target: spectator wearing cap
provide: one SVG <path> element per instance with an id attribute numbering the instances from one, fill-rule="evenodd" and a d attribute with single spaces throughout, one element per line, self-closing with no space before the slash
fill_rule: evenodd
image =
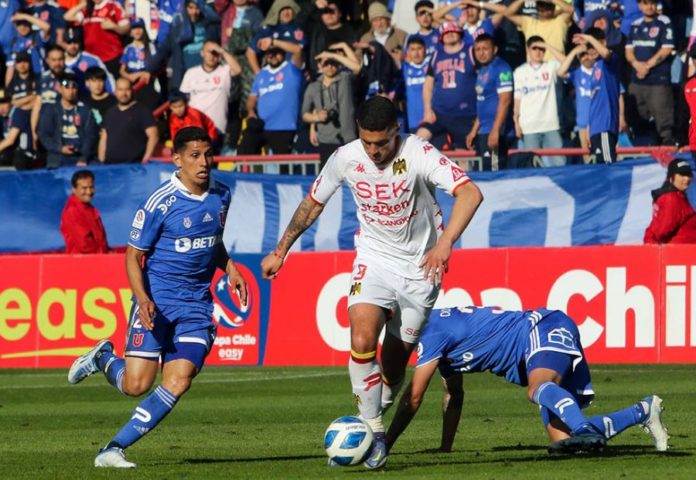
<path id="1" fill-rule="evenodd" d="M 64 16 L 64 20 L 82 25 L 84 29 L 84 50 L 97 56 L 103 61 L 107 69 L 114 77 L 118 77 L 119 61 L 122 51 L 121 37 L 129 32 L 130 24 L 120 4 L 112 0 L 94 0 L 81 2 L 66 12 Z"/>
<path id="2" fill-rule="evenodd" d="M 328 159 L 338 147 L 357 138 L 355 129 L 352 78 L 352 72 L 341 69 L 342 65 L 341 60 L 347 58 L 327 50 L 318 55 L 317 59 L 321 74 L 317 80 L 309 84 L 304 94 L 302 106 L 302 120 L 311 125 L 310 136 L 311 143 L 319 148 L 320 164 L 322 169 Z"/>
<path id="3" fill-rule="evenodd" d="M 28 13 L 30 13 L 35 17 L 44 21 L 48 22 L 51 27 L 48 44 L 64 46 L 63 41 L 66 27 L 66 23 L 63 17 L 64 13 L 63 9 L 49 0 L 33 0 L 27 7 Z"/>
<path id="4" fill-rule="evenodd" d="M 644 16 L 632 24 L 626 47 L 626 58 L 631 67 L 631 79 L 628 87 L 627 104 L 628 117 L 632 119 L 632 125 L 637 134 L 644 134 L 649 131 L 648 122 L 653 117 L 661 146 L 674 144 L 673 128 L 674 124 L 674 98 L 671 86 L 671 55 L 674 48 L 673 30 L 669 18 L 658 14 L 657 7 L 657 0 L 639 0 L 639 7 Z"/>
<path id="5" fill-rule="evenodd" d="M 471 130 L 476 116 L 476 75 L 475 65 L 469 49 L 464 45 L 462 28 L 454 22 L 445 22 L 440 28 L 440 44 L 431 58 L 423 88 L 423 103 L 424 113 L 422 125 L 417 131 L 417 135 L 427 140 L 432 140 L 437 148 L 441 148 L 448 136 L 455 147 L 466 148 L 466 137 Z"/>
<path id="6" fill-rule="evenodd" d="M 46 104 L 41 107 L 38 126 L 38 135 L 47 152 L 47 168 L 53 168 L 64 166 L 86 165 L 95 158 L 98 134 L 96 122 L 90 108 L 78 100 L 78 81 L 76 75 L 71 72 L 64 72 L 60 80 L 61 100 L 52 104 Z"/>
<path id="7" fill-rule="evenodd" d="M 310 67 L 310 71 L 314 73 L 318 72 L 318 67 L 316 59 L 317 55 L 330 49 L 335 45 L 340 43 L 344 43 L 350 46 L 358 40 L 358 35 L 354 28 L 350 25 L 343 22 L 343 15 L 338 0 L 330 0 L 326 2 L 324 7 L 317 10 L 320 18 L 320 22 L 313 30 L 310 37 L 308 59 Z"/>
<path id="8" fill-rule="evenodd" d="M 190 106 L 206 114 L 214 123 L 218 131 L 218 136 L 221 142 L 227 129 L 229 98 L 232 84 L 241 73 L 241 67 L 234 56 L 227 52 L 218 44 L 212 41 L 206 41 L 199 54 L 202 59 L 202 64 L 187 70 L 181 83 L 180 91 L 189 95 Z"/>
<path id="9" fill-rule="evenodd" d="M 154 110 L 157 106 L 159 102 L 159 95 L 155 90 L 154 82 L 157 80 L 147 71 L 147 66 L 156 53 L 156 46 L 150 39 L 146 30 L 144 21 L 140 18 L 136 18 L 131 21 L 131 27 L 130 34 L 132 41 L 125 48 L 120 60 L 120 76 L 129 79 L 133 85 L 141 84 L 135 93 L 135 97 L 137 101 L 150 107 Z"/>
<path id="10" fill-rule="evenodd" d="M 99 57 L 83 50 L 83 31 L 82 27 L 70 27 L 66 30 L 64 43 L 66 44 L 65 57 L 65 66 L 77 76 L 80 95 L 84 95 L 88 92 L 85 82 L 84 75 L 87 69 L 93 67 L 97 67 L 107 72 L 106 90 L 112 94 L 114 90 L 114 77 L 109 73 L 105 64 Z"/>
<path id="11" fill-rule="evenodd" d="M 168 86 L 169 91 L 178 89 L 187 70 L 201 64 L 201 51 L 205 42 L 210 41 L 218 43 L 220 36 L 220 17 L 212 8 L 200 0 L 186 0 L 184 11 L 175 17 L 169 31 L 167 40 L 158 45 L 158 49 L 148 65 L 147 69 L 152 75 L 164 65 L 167 64 Z"/>
<path id="12" fill-rule="evenodd" d="M 302 30 L 296 20 L 297 15 L 300 11 L 299 5 L 293 0 L 275 0 L 271 6 L 264 20 L 263 26 L 252 40 L 246 52 L 246 57 L 255 75 L 261 70 L 258 56 L 263 55 L 271 48 L 282 50 L 293 64 L 301 68 L 304 62 L 303 55 L 306 39 Z"/>
<path id="13" fill-rule="evenodd" d="M 243 132 L 239 142 L 238 154 L 258 154 L 264 146 L 270 147 L 274 154 L 290 153 L 297 128 L 297 124 L 300 114 L 300 101 L 302 97 L 303 77 L 302 71 L 291 62 L 287 61 L 285 51 L 277 47 L 272 46 L 265 53 L 266 66 L 256 76 L 246 106 L 248 112 L 247 127 Z"/>
<path id="14" fill-rule="evenodd" d="M 15 29 L 15 35 L 11 42 L 7 55 L 5 78 L 5 85 L 9 85 L 14 73 L 14 56 L 20 52 L 27 52 L 31 55 L 32 67 L 34 73 L 38 75 L 42 72 L 43 62 L 41 51 L 45 46 L 49 38 L 50 26 L 47 22 L 34 17 L 25 10 L 20 10 L 13 15 L 12 19 Z M 34 25 L 39 31 L 33 30 Z"/>
<path id="15" fill-rule="evenodd" d="M 484 33 L 476 37 L 474 48 L 474 53 L 479 69 L 476 82 L 477 102 L 477 116 L 471 131 L 467 138 L 467 148 L 474 149 L 481 158 L 483 170 L 495 170 L 507 168 L 507 152 L 514 139 L 514 131 L 511 113 L 513 90 L 513 77 L 511 68 L 506 62 L 497 56 L 498 49 L 493 37 Z"/>
<path id="16" fill-rule="evenodd" d="M 106 233 L 98 210 L 91 203 L 95 193 L 94 174 L 88 170 L 78 170 L 72 176 L 71 180 L 72 192 L 65 205 L 62 213 L 60 229 L 66 245 L 66 254 L 88 254 L 107 253 L 109 249 Z"/>
<path id="17" fill-rule="evenodd" d="M 661 187 L 651 192 L 653 199 L 653 208 L 652 219 L 644 234 L 644 244 L 683 244 L 696 243 L 696 212 L 689 202 L 686 192 L 693 179 L 693 171 L 687 159 L 674 159 L 669 163 L 666 179 Z"/>
<path id="18" fill-rule="evenodd" d="M 492 37 L 496 36 L 496 30 L 502 22 L 506 8 L 502 5 L 490 3 L 486 4 L 488 9 L 495 13 L 491 16 L 481 19 L 481 12 L 484 2 L 469 0 L 463 0 L 459 3 L 453 3 L 445 4 L 435 10 L 434 15 L 436 21 L 455 21 L 461 26 L 464 33 L 464 43 L 468 46 L 473 46 L 476 38 L 480 35 L 484 33 Z M 457 18 L 450 14 L 454 9 L 461 7 L 461 15 Z"/>
<path id="19" fill-rule="evenodd" d="M 426 53 L 425 61 L 428 62 L 439 43 L 439 33 L 438 29 L 433 27 L 434 23 L 434 5 L 432 1 L 428 0 L 418 0 L 415 4 L 414 8 L 416 21 L 419 29 L 414 33 L 408 35 L 405 42 L 405 48 L 407 48 L 411 39 L 416 38 L 422 39 Z"/>
<path id="20" fill-rule="evenodd" d="M 118 103 L 106 112 L 100 133 L 98 152 L 98 157 L 100 161 L 107 164 L 130 163 L 146 163 L 152 156 L 159 140 L 159 136 L 154 116 L 151 109 L 137 102 L 133 97 L 132 84 L 127 78 L 119 78 L 116 82 L 116 88 L 115 95 Z"/>
<path id="21" fill-rule="evenodd" d="M 2 138 L 0 142 L 0 165 L 5 166 L 14 166 L 17 170 L 21 170 L 31 168 L 35 158 L 35 153 L 33 148 L 32 135 L 29 112 L 12 106 L 10 95 L 4 90 L 0 90 L 0 119 Z"/>
<path id="22" fill-rule="evenodd" d="M 107 73 L 105 69 L 98 67 L 90 67 L 85 71 L 84 78 L 89 93 L 83 97 L 83 102 L 91 108 L 97 124 L 101 128 L 106 111 L 117 104 L 116 97 L 105 89 L 107 77 Z"/>
<path id="23" fill-rule="evenodd" d="M 188 105 L 188 100 L 185 94 L 179 91 L 175 91 L 170 93 L 168 101 L 170 112 L 169 120 L 170 138 L 174 139 L 178 131 L 184 127 L 195 126 L 204 129 L 208 134 L 213 142 L 216 143 L 218 135 L 217 129 L 214 123 L 208 116 L 196 109 Z"/>
<path id="24" fill-rule="evenodd" d="M 544 149 L 558 149 L 563 146 L 560 131 L 560 126 L 556 96 L 556 84 L 560 63 L 556 60 L 544 61 L 548 49 L 544 39 L 538 36 L 532 36 L 526 40 L 528 62 L 520 66 L 513 71 L 514 99 L 513 117 L 517 137 L 521 139 L 522 148 L 529 150 Z M 565 156 L 541 156 L 541 162 L 544 167 L 561 166 L 565 165 L 566 161 Z"/>
<path id="25" fill-rule="evenodd" d="M 406 55 L 401 70 L 402 78 L 399 89 L 399 97 L 405 99 L 405 107 L 407 126 L 407 131 L 415 134 L 424 116 L 423 99 L 423 86 L 427 76 L 428 66 L 428 62 L 426 58 L 426 46 L 422 37 L 413 35 L 409 37 L 406 46 Z"/>
<path id="26" fill-rule="evenodd" d="M 30 53 L 26 51 L 15 53 L 14 75 L 7 88 L 8 92 L 11 96 L 13 106 L 26 110 L 31 110 L 37 97 L 38 89 L 38 81 L 32 70 L 32 61 Z"/>
<path id="27" fill-rule="evenodd" d="M 537 19 L 527 15 L 518 15 L 517 13 L 527 0 L 514 0 L 504 12 L 505 16 L 522 31 L 526 41 L 535 36 L 543 38 L 546 44 L 550 45 L 561 53 L 565 53 L 565 42 L 568 30 L 572 23 L 573 5 L 563 0 L 536 1 Z M 481 4 L 485 9 L 494 10 L 495 6 L 490 2 L 485 2 Z M 546 61 L 554 60 L 549 50 L 544 59 Z"/>
<path id="28" fill-rule="evenodd" d="M 370 30 L 361 36 L 358 46 L 359 50 L 359 56 L 367 48 L 370 42 L 375 41 L 382 45 L 386 51 L 390 54 L 397 68 L 400 68 L 403 52 L 403 47 L 405 44 L 407 33 L 397 27 L 391 25 L 391 15 L 384 4 L 376 1 L 369 5 L 368 10 L 368 17 L 370 24 Z"/>

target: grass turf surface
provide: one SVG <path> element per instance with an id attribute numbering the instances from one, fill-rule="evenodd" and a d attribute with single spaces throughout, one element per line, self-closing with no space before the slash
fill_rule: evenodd
<path id="1" fill-rule="evenodd" d="M 696 384 L 693 366 L 634 365 L 630 366 L 598 366 L 592 369 L 596 400 L 585 414 L 594 415 L 622 408 L 653 392 L 665 399 L 663 419 L 672 435 L 669 452 L 655 452 L 650 436 L 635 426 L 612 440 L 602 456 L 550 457 L 546 452 L 547 441 L 535 406 L 526 401 L 526 391 L 489 374 L 465 375 L 466 394 L 463 417 L 452 454 L 427 452 L 439 445 L 441 392 L 437 380 L 433 382 L 422 409 L 394 447 L 385 471 L 371 472 L 362 467 L 328 468 L 322 446 L 323 432 L 333 418 L 354 412 L 346 368 L 206 368 L 169 416 L 156 429 L 128 450 L 128 458 L 140 466 L 131 472 L 92 468 L 95 454 L 123 425 L 140 400 L 121 396 L 98 374 L 75 386 L 67 385 L 66 370 L 0 370 L 0 478 L 96 479 L 101 478 L 148 479 L 285 478 L 413 478 L 522 479 L 557 478 L 696 479 L 696 436 L 693 413 Z"/>

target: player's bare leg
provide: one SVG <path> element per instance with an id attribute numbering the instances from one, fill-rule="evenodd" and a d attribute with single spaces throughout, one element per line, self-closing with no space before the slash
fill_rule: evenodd
<path id="1" fill-rule="evenodd" d="M 351 356 L 349 362 L 349 373 L 358 408 L 361 416 L 371 428 L 375 436 L 375 444 L 372 451 L 365 464 L 369 468 L 381 468 L 386 461 L 386 446 L 384 442 L 385 435 L 381 412 L 382 376 L 380 365 L 377 359 L 377 348 L 379 335 L 386 319 L 383 309 L 375 305 L 362 303 L 352 305 L 349 309 L 349 316 L 351 328 Z"/>
<path id="2" fill-rule="evenodd" d="M 387 330 L 382 347 L 381 362 L 383 381 L 381 400 L 382 415 L 392 406 L 392 405 L 404 383 L 406 367 L 409 359 L 414 349 L 416 344 L 405 342 L 391 334 Z"/>
<path id="3" fill-rule="evenodd" d="M 150 390 L 156 378 L 159 366 L 158 359 L 154 360 L 137 357 L 125 357 L 125 370 L 122 380 L 122 390 L 125 395 L 137 397 Z"/>

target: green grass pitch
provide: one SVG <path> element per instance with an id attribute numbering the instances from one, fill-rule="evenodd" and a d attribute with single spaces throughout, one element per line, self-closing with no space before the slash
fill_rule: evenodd
<path id="1" fill-rule="evenodd" d="M 536 408 L 526 400 L 524 389 L 506 384 L 502 379 L 484 373 L 465 376 L 466 393 L 464 411 L 453 453 L 435 454 L 426 451 L 439 445 L 441 388 L 434 380 L 420 413 L 393 449 L 386 470 L 374 473 L 361 467 L 328 468 L 322 445 L 323 433 L 330 421 L 338 416 L 355 413 L 346 368 L 207 368 L 195 381 L 192 388 L 160 426 L 127 451 L 129 459 L 140 465 L 133 471 L 100 470 L 91 466 L 97 449 L 105 444 L 127 419 L 139 400 L 121 396 L 98 374 L 75 386 L 66 384 L 66 370 L 0 370 L 0 478 L 83 479 L 117 478 L 130 479 L 222 479 L 388 478 L 542 479 L 696 479 L 696 433 L 694 426 L 696 379 L 693 366 L 597 366 L 592 369 L 596 401 L 586 412 L 592 415 L 622 408 L 653 392 L 663 397 L 666 410 L 663 416 L 672 436 L 668 453 L 655 452 L 649 436 L 635 426 L 610 442 L 604 455 L 584 457 L 550 457 L 546 452 L 547 443 Z"/>

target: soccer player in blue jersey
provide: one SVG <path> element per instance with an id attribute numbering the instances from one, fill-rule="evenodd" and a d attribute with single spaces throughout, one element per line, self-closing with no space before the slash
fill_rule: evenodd
<path id="1" fill-rule="evenodd" d="M 575 34 L 572 41 L 577 44 L 559 68 L 558 76 L 565 76 L 568 68 L 573 59 L 582 51 L 586 51 L 593 68 L 590 74 L 589 85 L 591 94 L 588 115 L 588 125 L 591 154 L 595 157 L 596 162 L 611 163 L 616 160 L 616 146 L 619 130 L 619 108 L 620 88 L 619 83 L 620 67 L 618 55 L 607 48 L 604 32 L 598 28 L 592 27 L 587 30 L 585 34 Z"/>
<path id="2" fill-rule="evenodd" d="M 437 149 L 442 145 L 441 135 L 449 135 L 453 147 L 466 147 L 466 136 L 470 132 L 476 113 L 476 94 L 475 90 L 476 72 L 470 48 L 463 43 L 463 31 L 455 22 L 445 22 L 440 29 L 440 38 L 441 42 L 430 61 L 428 72 L 423 88 L 423 102 L 424 114 L 423 123 L 416 134 L 427 141 L 434 139 L 433 143 Z"/>
<path id="3" fill-rule="evenodd" d="M 179 169 L 141 204 L 134 217 L 126 254 L 126 269 L 133 295 L 133 305 L 130 316 L 125 358 L 116 357 L 110 340 L 103 340 L 73 363 L 68 375 L 69 382 L 74 384 L 99 371 L 103 372 L 110 384 L 127 396 L 140 396 L 149 391 L 155 381 L 161 360 L 162 366 L 162 383 L 138 405 L 129 421 L 98 454 L 94 461 L 97 467 L 131 468 L 137 466 L 127 460 L 123 451 L 159 424 L 186 391 L 201 368 L 215 338 L 216 327 L 212 320 L 212 301 L 210 283 L 217 267 L 226 271 L 230 288 L 237 290 L 242 304 L 246 304 L 247 290 L 245 281 L 228 255 L 222 242 L 224 224 L 230 202 L 229 188 L 211 179 L 212 143 L 207 133 L 198 127 L 185 127 L 175 135 L 173 161 Z"/>
<path id="4" fill-rule="evenodd" d="M 445 407 L 441 450 L 450 452 L 463 406 L 463 385 L 462 374 L 489 371 L 514 384 L 527 387 L 528 399 L 539 406 L 541 417 L 551 441 L 549 453 L 571 453 L 603 450 L 608 440 L 633 425 L 641 425 L 650 433 L 657 451 L 667 450 L 669 437 L 661 420 L 662 398 L 652 394 L 633 405 L 615 412 L 586 418 L 580 410 L 588 405 L 595 396 L 576 323 L 561 311 L 542 308 L 523 311 L 506 311 L 491 307 L 462 307 L 433 310 L 420 338 L 416 368 L 411 383 L 400 400 L 398 409 L 387 434 L 387 445 L 391 447 L 410 422 L 421 404 L 430 380 L 438 369 L 443 378 L 450 398 Z"/>
<path id="5" fill-rule="evenodd" d="M 477 104 L 477 116 L 471 131 L 467 137 L 467 148 L 476 150 L 477 154 L 482 157 L 482 169 L 487 171 L 507 168 L 507 151 L 514 138 L 514 128 L 512 118 L 513 75 L 510 66 L 503 60 L 497 56 L 497 49 L 494 38 L 487 34 L 481 34 L 475 39 L 474 54 L 479 67 L 476 84 Z"/>

